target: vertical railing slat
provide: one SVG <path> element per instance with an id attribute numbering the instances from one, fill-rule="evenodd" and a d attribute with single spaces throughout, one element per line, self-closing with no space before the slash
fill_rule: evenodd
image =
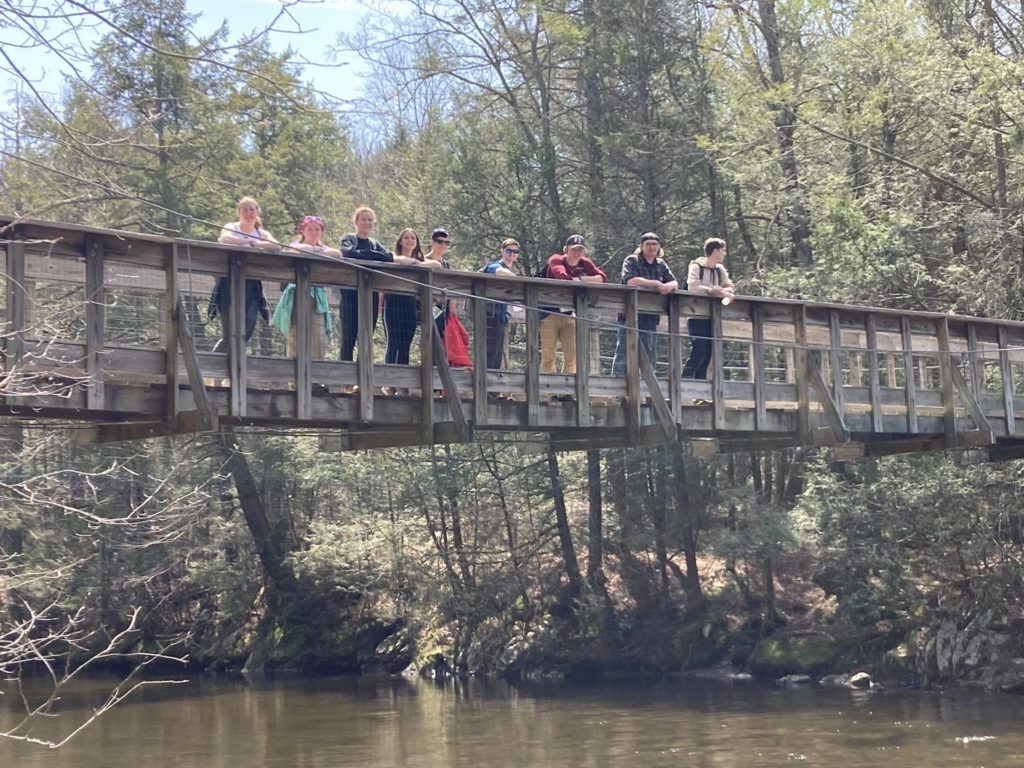
<path id="1" fill-rule="evenodd" d="M 797 397 L 797 411 L 798 429 L 801 441 L 805 444 L 811 444 L 809 381 L 807 338 L 806 307 L 802 305 L 797 305 L 792 308 L 795 340 L 793 350 L 793 364 Z"/>
<path id="2" fill-rule="evenodd" d="M 105 391 L 101 360 L 104 343 L 105 310 L 104 251 L 102 239 L 98 235 L 88 234 L 84 238 L 86 318 L 86 369 L 90 385 L 86 389 L 86 408 L 98 410 L 105 408 Z"/>
<path id="3" fill-rule="evenodd" d="M 1008 335 L 1005 326 L 998 326 L 997 331 L 997 338 L 999 350 L 999 356 L 1003 395 L 1004 419 L 1007 436 L 1015 435 L 1014 378 L 1009 356 L 1008 343 Z"/>
<path id="4" fill-rule="evenodd" d="M 871 406 L 871 424 L 872 432 L 877 434 L 883 432 L 883 422 L 882 401 L 880 387 L 880 374 L 876 318 L 874 314 L 868 312 L 865 317 L 866 341 L 868 365 L 870 408 Z"/>
<path id="5" fill-rule="evenodd" d="M 830 345 L 829 356 L 832 379 L 832 395 L 837 410 L 841 417 L 845 417 L 845 399 L 842 363 L 842 340 L 839 314 L 837 310 L 829 310 L 829 329 Z"/>
<path id="6" fill-rule="evenodd" d="M 232 416 L 245 417 L 247 408 L 246 396 L 247 388 L 245 323 L 246 307 L 246 267 L 244 254 L 232 253 L 229 258 L 229 335 L 229 372 L 231 393 L 230 398 L 230 412 Z"/>
<path id="7" fill-rule="evenodd" d="M 669 380 L 668 385 L 669 407 L 673 423 L 677 425 L 681 422 L 682 403 L 681 382 L 683 366 L 682 353 L 681 314 L 682 295 L 675 292 L 668 295 L 668 330 L 669 352 Z"/>
<path id="8" fill-rule="evenodd" d="M 540 406 L 539 383 L 540 358 L 539 337 L 539 316 L 537 308 L 538 288 L 534 285 L 529 285 L 524 287 L 524 297 L 526 309 L 526 365 L 525 369 L 526 379 L 525 383 L 527 412 L 527 425 L 534 426 L 539 425 Z"/>
<path id="9" fill-rule="evenodd" d="M 293 319 L 296 324 L 295 330 L 296 402 L 296 414 L 298 419 L 312 419 L 312 389 L 311 336 L 315 327 L 313 320 L 314 307 L 311 295 L 310 263 L 306 261 L 297 259 L 295 265 L 295 296 Z"/>
<path id="10" fill-rule="evenodd" d="M 955 386 L 952 370 L 953 363 L 951 351 L 948 320 L 944 317 L 935 321 L 939 350 L 939 360 L 941 383 L 941 392 L 943 407 L 944 435 L 944 442 L 947 447 L 955 447 L 957 443 L 957 425 L 955 409 Z"/>
<path id="11" fill-rule="evenodd" d="M 179 323 L 188 323 L 188 318 L 179 309 L 179 293 L 177 279 L 179 265 L 178 246 L 175 241 L 166 245 L 164 260 L 165 284 L 164 346 L 165 354 L 165 418 L 169 421 L 173 421 L 181 409 L 179 390 L 179 377 L 180 373 L 178 349 Z"/>
<path id="12" fill-rule="evenodd" d="M 722 337 L 722 305 L 720 300 L 710 299 L 710 320 L 712 355 L 711 364 L 712 422 L 713 430 L 725 430 L 724 360 L 724 343 Z"/>
<path id="13" fill-rule="evenodd" d="M 909 318 L 901 316 L 901 334 L 902 340 L 905 376 L 905 392 L 907 425 L 908 433 L 914 434 L 918 432 L 917 402 L 916 387 L 916 376 L 914 363 L 911 326 Z"/>
<path id="14" fill-rule="evenodd" d="M 590 342 L 589 302 L 587 290 L 581 286 L 575 292 L 574 297 L 575 313 L 576 317 L 575 321 L 576 371 L 575 391 L 576 401 L 576 421 L 578 427 L 589 427 L 591 422 L 590 395 Z"/>
<path id="15" fill-rule="evenodd" d="M 357 347 L 358 351 L 357 370 L 357 377 L 359 388 L 359 417 L 362 422 L 373 421 L 374 405 L 373 314 L 373 291 L 371 270 L 360 268 L 357 272 L 357 306 L 358 318 Z"/>
<path id="16" fill-rule="evenodd" d="M 432 445 L 434 441 L 433 414 L 433 393 L 435 324 L 432 317 L 433 298 L 432 279 L 432 272 L 427 271 L 426 274 L 416 276 L 423 282 L 419 289 L 419 296 L 423 319 L 420 329 L 420 383 L 421 393 L 419 420 L 421 442 L 426 445 Z"/>
<path id="17" fill-rule="evenodd" d="M 486 295 L 486 281 L 481 278 L 474 278 L 471 285 L 472 299 L 471 311 L 473 324 L 473 358 L 474 422 L 478 425 L 488 424 L 487 349 L 487 332 L 486 327 L 487 303 L 483 297 Z"/>
<path id="18" fill-rule="evenodd" d="M 755 415 L 754 413 L 755 431 L 760 432 L 767 428 L 767 416 L 765 386 L 766 369 L 764 339 L 764 316 L 762 306 L 755 302 L 750 305 L 752 332 L 751 359 L 751 378 L 753 382 Z"/>

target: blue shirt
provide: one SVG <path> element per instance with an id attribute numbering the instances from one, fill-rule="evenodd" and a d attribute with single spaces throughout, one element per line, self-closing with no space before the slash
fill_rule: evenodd
<path id="1" fill-rule="evenodd" d="M 488 301 L 486 308 L 486 315 L 494 319 L 499 323 L 506 324 L 510 317 L 507 303 L 496 303 L 492 301 Z M 496 274 L 499 267 L 504 267 L 503 263 L 500 259 L 486 265 L 481 271 L 488 274 Z"/>

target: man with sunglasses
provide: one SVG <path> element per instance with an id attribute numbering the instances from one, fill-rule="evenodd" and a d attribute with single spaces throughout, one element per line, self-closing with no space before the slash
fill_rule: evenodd
<path id="1" fill-rule="evenodd" d="M 486 307 L 487 369 L 500 369 L 502 365 L 510 314 L 506 303 L 488 302 Z M 512 237 L 502 241 L 500 258 L 487 264 L 481 271 L 485 273 L 509 277 L 517 276 L 512 268 L 521 253 L 520 243 Z"/>
<path id="2" fill-rule="evenodd" d="M 425 259 L 436 261 L 441 265 L 440 269 L 450 269 L 450 265 L 446 258 L 446 254 L 450 250 L 451 242 L 449 232 L 443 228 L 436 228 L 431 235 L 430 250 L 425 254 Z M 447 320 L 450 308 L 447 302 L 440 300 L 434 302 L 433 314 L 436 327 L 442 339 L 444 339 Z"/>

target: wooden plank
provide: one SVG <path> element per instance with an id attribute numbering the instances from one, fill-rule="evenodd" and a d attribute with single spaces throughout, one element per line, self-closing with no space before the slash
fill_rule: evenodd
<path id="1" fill-rule="evenodd" d="M 165 271 L 166 297 L 164 304 L 165 313 L 164 318 L 165 382 L 166 403 L 165 416 L 168 420 L 175 419 L 181 409 L 179 383 L 180 372 L 178 350 L 179 323 L 187 323 L 187 318 L 179 311 L 180 297 L 177 283 L 179 264 L 178 243 L 165 244 Z"/>
<path id="2" fill-rule="evenodd" d="M 913 354 L 912 332 L 909 317 L 901 317 L 901 332 L 903 348 L 903 357 L 905 376 L 905 380 L 907 431 L 912 434 L 918 432 L 917 397 L 917 392 Z"/>
<path id="3" fill-rule="evenodd" d="M 313 319 L 314 308 L 311 293 L 312 286 L 309 263 L 301 260 L 295 262 L 295 284 L 293 320 L 296 324 L 295 365 L 295 396 L 296 400 L 295 411 L 298 419 L 311 419 L 312 409 L 311 346 L 310 336 L 315 326 Z"/>
<path id="4" fill-rule="evenodd" d="M 997 331 L 997 342 L 999 349 L 999 358 L 1001 377 L 1004 417 L 1006 434 L 1011 437 L 1015 432 L 1014 378 L 1008 350 L 1008 332 L 1004 326 L 998 326 Z"/>
<path id="5" fill-rule="evenodd" d="M 966 407 L 978 430 L 984 434 L 986 443 L 994 442 L 993 431 L 978 401 L 958 366 L 953 365 L 951 369 L 952 376 L 955 389 L 960 393 Z"/>
<path id="6" fill-rule="evenodd" d="M 373 319 L 372 304 L 374 288 L 370 269 L 359 269 L 357 281 L 358 321 L 357 344 L 357 381 L 359 388 L 358 396 L 360 419 L 365 422 L 373 422 L 374 412 L 373 339 Z M 437 358 L 435 349 L 435 363 Z"/>
<path id="7" fill-rule="evenodd" d="M 954 366 L 950 349 L 949 325 L 947 318 L 941 318 L 935 321 L 935 326 L 939 347 L 939 360 L 941 383 L 941 391 L 943 404 L 946 446 L 952 448 L 957 446 L 957 423 L 955 409 L 955 384 L 952 370 Z"/>
<path id="8" fill-rule="evenodd" d="M 626 370 L 626 398 L 627 420 L 630 438 L 630 444 L 636 444 L 639 440 L 641 422 L 640 417 L 640 380 L 637 291 L 634 289 L 626 295 L 625 310 Z"/>
<path id="9" fill-rule="evenodd" d="M 720 301 L 713 299 L 710 302 L 710 320 L 712 355 L 711 363 L 712 421 L 714 429 L 720 430 L 725 428 L 724 362 L 724 343 L 722 337 L 722 306 Z"/>
<path id="10" fill-rule="evenodd" d="M 104 408 L 104 389 L 101 371 L 102 364 L 101 357 L 104 341 L 105 311 L 106 303 L 104 279 L 104 254 L 102 241 L 94 235 L 90 234 L 85 237 L 84 250 L 86 273 L 85 295 L 86 337 L 86 370 L 88 378 L 88 385 L 86 391 L 86 402 L 88 408 Z"/>
<path id="11" fill-rule="evenodd" d="M 524 294 L 526 310 L 526 380 L 525 384 L 527 425 L 537 425 L 540 420 L 540 397 L 539 378 L 540 360 L 539 337 L 539 316 L 537 308 L 538 294 L 538 289 L 536 285 L 529 285 L 524 288 Z"/>
<path id="12" fill-rule="evenodd" d="M 967 333 L 968 353 L 968 368 L 970 376 L 971 391 L 976 399 L 980 399 L 983 391 L 983 376 L 982 361 L 978 339 L 978 328 L 976 323 L 967 323 L 966 327 Z"/>
<path id="13" fill-rule="evenodd" d="M 665 441 L 672 442 L 676 436 L 675 424 L 667 401 L 661 391 L 652 362 L 643 345 L 638 345 L 638 352 L 640 372 L 647 386 L 652 406 L 664 433 Z"/>
<path id="14" fill-rule="evenodd" d="M 668 396 L 670 411 L 673 423 L 678 424 L 681 418 L 682 402 L 681 382 L 684 363 L 682 359 L 681 308 L 680 294 L 674 293 L 668 295 L 668 315 L 669 369 Z"/>
<path id="15" fill-rule="evenodd" d="M 246 390 L 247 386 L 246 371 L 245 311 L 246 285 L 246 272 L 245 255 L 236 252 L 231 254 L 229 261 L 229 289 L 230 293 L 229 312 L 229 346 L 228 355 L 231 395 L 229 413 L 233 416 L 245 417 L 246 413 Z"/>
<path id="16" fill-rule="evenodd" d="M 764 317 L 762 308 L 759 304 L 751 303 L 749 309 L 750 313 L 753 341 L 750 354 L 751 366 L 751 378 L 754 390 L 755 429 L 759 431 L 763 429 L 767 419 L 767 405 L 765 393 L 766 375 L 766 370 L 764 336 Z"/>
<path id="17" fill-rule="evenodd" d="M 20 238 L 24 235 L 19 227 L 7 235 L 11 238 L 6 247 L 7 270 L 6 281 L 6 328 L 3 340 L 4 360 L 4 369 L 7 373 L 8 391 L 19 389 L 16 383 L 17 377 L 12 375 L 19 369 L 24 355 L 25 347 L 24 333 L 26 325 L 26 272 L 25 245 Z"/>
<path id="18" fill-rule="evenodd" d="M 579 427 L 588 427 L 591 422 L 590 395 L 590 332 L 588 295 L 586 290 L 577 290 L 574 295 L 575 307 L 575 324 L 576 367 L 575 386 L 576 408 L 576 422 Z"/>
<path id="19" fill-rule="evenodd" d="M 832 379 L 832 396 L 835 406 L 841 416 L 845 411 L 844 383 L 842 364 L 842 345 L 840 319 L 838 311 L 832 309 L 829 313 L 829 357 Z"/>
<path id="20" fill-rule="evenodd" d="M 483 279 L 475 278 L 472 283 L 471 311 L 473 323 L 473 362 L 474 424 L 486 425 L 488 419 L 487 354 L 487 340 L 486 325 L 487 303 L 485 299 L 487 283 Z"/>
<path id="21" fill-rule="evenodd" d="M 798 429 L 801 438 L 806 444 L 810 444 L 811 439 L 810 416 L 810 402 L 808 374 L 807 323 L 806 307 L 799 305 L 792 308 L 795 336 L 793 351 L 794 372 L 797 395 Z"/>
<path id="22" fill-rule="evenodd" d="M 203 380 L 202 370 L 188 323 L 182 299 L 179 293 L 175 305 L 175 326 L 177 330 L 177 345 L 181 350 L 194 402 L 197 410 L 206 415 L 208 428 L 212 429 L 216 419 L 216 410 L 211 402 Z"/>
<path id="23" fill-rule="evenodd" d="M 866 339 L 868 366 L 868 383 L 871 411 L 871 426 L 873 434 L 882 432 L 882 399 L 881 395 L 877 327 L 875 314 L 867 313 L 865 317 Z"/>
<path id="24" fill-rule="evenodd" d="M 848 442 L 850 438 L 849 430 L 846 425 L 842 413 L 832 398 L 832 394 L 822 375 L 817 363 L 814 359 L 809 357 L 807 363 L 807 373 L 806 377 L 815 391 L 822 408 L 823 412 L 836 439 L 842 442 Z"/>
<path id="25" fill-rule="evenodd" d="M 434 361 L 440 376 L 444 391 L 444 396 L 454 423 L 459 434 L 464 436 L 464 440 L 470 440 L 471 436 L 467 420 L 457 386 L 451 371 L 440 335 L 436 327 L 431 324 L 433 328 Z"/>
<path id="26" fill-rule="evenodd" d="M 431 309 L 424 309 L 420 330 L 420 353 L 419 388 L 421 392 L 419 415 L 419 432 L 422 445 L 432 445 L 434 437 L 433 408 L 433 379 L 434 339 L 440 337 L 433 319 Z M 419 290 L 421 308 L 433 308 L 432 269 L 416 277 L 421 283 Z M 473 358 L 479 362 L 481 358 Z"/>

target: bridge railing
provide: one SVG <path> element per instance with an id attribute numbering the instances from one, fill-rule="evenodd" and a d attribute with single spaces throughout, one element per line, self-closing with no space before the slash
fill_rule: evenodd
<path id="1" fill-rule="evenodd" d="M 26 220 L 6 232 L 4 244 L 4 396 L 7 407 L 30 406 L 170 418 L 196 406 L 196 387 L 206 387 L 222 417 L 246 423 L 291 421 L 310 424 L 398 422 L 414 425 L 425 437 L 441 419 L 488 429 L 624 431 L 635 442 L 645 430 L 669 439 L 680 429 L 690 435 L 794 435 L 803 443 L 844 442 L 864 436 L 935 439 L 951 447 L 1020 436 L 1018 405 L 1024 397 L 1024 323 L 809 302 L 743 297 L 728 306 L 685 291 L 666 297 L 634 288 L 330 260 L 304 254 L 264 251 Z M 435 302 L 450 302 L 468 331 L 472 369 L 449 367 L 431 321 L 420 323 L 408 366 L 383 363 L 382 326 L 371 323 L 374 294 L 417 297 L 424 319 Z M 295 283 L 295 350 L 288 350 L 284 335 L 260 321 L 247 341 L 245 301 L 227 302 L 229 332 L 207 317 L 208 299 L 221 278 L 233 297 L 246 295 L 247 281 L 259 280 L 273 312 L 284 285 Z M 357 291 L 360 318 L 354 362 L 337 361 L 337 343 L 310 344 L 315 322 L 312 286 L 324 286 L 337 339 L 339 288 Z M 545 306 L 575 311 L 577 374 L 541 373 L 539 328 Z M 708 381 L 681 378 L 690 345 L 686 320 L 693 317 L 709 318 L 713 337 Z M 509 343 L 499 370 L 486 369 L 488 305 L 512 306 Z M 637 332 L 640 313 L 660 315 L 658 354 L 650 361 Z M 610 364 L 620 326 L 625 327 L 626 375 L 613 375 Z M 194 343 L 196 382 L 180 343 L 184 328 Z M 411 392 L 400 407 L 380 395 L 383 386 Z"/>

